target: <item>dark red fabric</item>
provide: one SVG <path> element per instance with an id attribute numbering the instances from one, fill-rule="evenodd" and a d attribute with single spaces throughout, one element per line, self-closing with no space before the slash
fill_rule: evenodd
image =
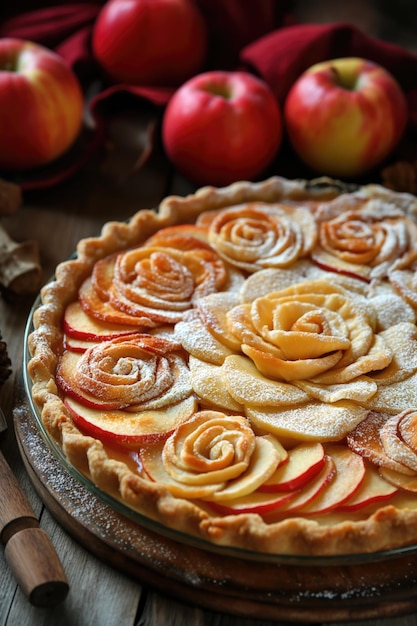
<path id="1" fill-rule="evenodd" d="M 350 56 L 357 56 L 375 61 L 390 71 L 397 79 L 406 93 L 412 93 L 417 87 L 417 56 L 394 44 L 371 37 L 352 24 L 344 23 L 332 23 L 330 24 L 313 24 L 295 25 L 272 32 L 254 42 L 243 49 L 240 58 L 247 68 L 259 74 L 271 87 L 280 103 L 283 103 L 290 87 L 300 74 L 313 64 L 328 59 Z"/>

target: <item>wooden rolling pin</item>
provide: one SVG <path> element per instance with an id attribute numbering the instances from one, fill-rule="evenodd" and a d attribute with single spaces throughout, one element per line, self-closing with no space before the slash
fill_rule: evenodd
<path id="1" fill-rule="evenodd" d="M 64 600 L 69 590 L 69 586 L 61 563 L 53 545 L 47 533 L 39 527 L 39 522 L 30 504 L 0 450 L 0 540 L 5 546 L 5 558 L 17 581 L 22 590 L 32 604 L 39 607 L 48 607 L 55 606 Z M 0 408 L 0 432 L 6 428 L 7 424 L 3 413 Z"/>

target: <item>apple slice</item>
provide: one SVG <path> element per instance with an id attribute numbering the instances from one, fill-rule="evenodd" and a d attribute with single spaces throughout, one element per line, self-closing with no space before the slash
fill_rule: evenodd
<path id="1" fill-rule="evenodd" d="M 333 480 L 336 475 L 336 467 L 334 461 L 327 455 L 324 456 L 324 465 L 317 475 L 309 481 L 299 490 L 294 493 L 294 497 L 288 503 L 284 503 L 280 508 L 280 513 L 290 514 L 295 513 L 307 505 Z"/>
<path id="2" fill-rule="evenodd" d="M 192 396 L 184 400 L 160 410 L 146 410 L 138 412 L 128 412 L 117 410 L 112 411 L 92 409 L 67 396 L 63 401 L 77 427 L 85 433 L 110 445 L 116 443 L 128 446 L 132 446 L 160 439 L 164 439 L 181 423 L 190 417 L 196 411 L 196 401 Z"/>
<path id="3" fill-rule="evenodd" d="M 343 511 L 355 511 L 364 507 L 390 498 L 398 492 L 399 488 L 393 484 L 384 479 L 371 465 L 366 468 L 366 474 L 361 486 L 354 495 L 342 505 L 338 507 L 338 510 Z"/>
<path id="4" fill-rule="evenodd" d="M 370 282 L 369 274 L 371 270 L 367 265 L 357 263 L 348 262 L 337 256 L 329 253 L 318 245 L 311 254 L 311 259 L 320 269 L 354 278 L 366 282 Z"/>
<path id="5" fill-rule="evenodd" d="M 295 492 L 275 493 L 265 493 L 258 490 L 247 495 L 232 499 L 228 501 L 217 502 L 211 501 L 210 505 L 213 510 L 222 515 L 245 513 L 255 513 L 261 515 L 266 515 L 288 503 L 296 496 Z"/>
<path id="6" fill-rule="evenodd" d="M 79 339 L 73 337 L 65 334 L 64 340 L 64 344 L 65 350 L 78 353 L 84 353 L 87 349 L 96 345 L 100 342 L 98 341 L 94 341 Z"/>
<path id="7" fill-rule="evenodd" d="M 413 450 L 399 435 L 399 425 L 404 421 L 402 412 L 390 418 L 385 422 L 380 430 L 380 439 L 385 451 L 391 458 L 416 472 L 417 472 L 417 454 Z M 403 425 L 403 430 L 407 437 L 407 429 L 405 425 Z"/>
<path id="8" fill-rule="evenodd" d="M 305 484 L 316 476 L 324 466 L 325 462 L 325 455 L 322 443 L 305 443 L 298 445 L 289 451 L 288 458 L 284 463 L 280 464 L 272 476 L 258 488 L 260 492 L 281 492 L 294 491 L 299 489 Z"/>
<path id="9" fill-rule="evenodd" d="M 90 316 L 83 310 L 79 301 L 76 301 L 69 304 L 66 308 L 64 315 L 64 331 L 69 337 L 77 339 L 93 341 L 106 340 L 123 335 L 138 331 L 138 326 L 118 324 L 114 323 L 105 323 Z"/>
<path id="10" fill-rule="evenodd" d="M 309 503 L 301 508 L 300 512 L 311 515 L 325 513 L 338 507 L 343 504 L 355 494 L 360 487 L 364 479 L 366 473 L 366 469 L 364 459 L 344 445 L 336 444 L 326 446 L 326 452 L 334 461 L 336 468 L 336 474 L 333 480 Z"/>
<path id="11" fill-rule="evenodd" d="M 417 492 L 417 474 L 411 475 L 407 475 L 401 472 L 398 472 L 389 468 L 381 467 L 379 471 L 381 475 L 384 479 L 400 489 L 407 491 L 413 492 Z"/>
<path id="12" fill-rule="evenodd" d="M 365 419 L 356 426 L 357 427 L 347 434 L 347 443 L 350 449 L 370 461 L 375 465 L 380 467 L 384 467 L 410 475 L 414 475 L 414 471 L 387 455 L 382 445 L 379 434 L 381 429 L 390 416 L 374 411 L 370 411 Z"/>

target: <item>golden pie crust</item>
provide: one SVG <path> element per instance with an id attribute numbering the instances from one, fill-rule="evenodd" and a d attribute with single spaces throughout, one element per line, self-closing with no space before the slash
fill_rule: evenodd
<path id="1" fill-rule="evenodd" d="M 417 199 L 412 195 L 393 192 L 379 185 L 351 186 L 327 179 L 308 181 L 274 177 L 259 183 L 240 182 L 222 189 L 206 187 L 187 197 L 167 197 L 156 210 L 141 210 L 127 223 L 114 221 L 105 224 L 99 237 L 80 240 L 75 257 L 58 265 L 54 279 L 43 288 L 29 338 L 31 391 L 48 435 L 59 444 L 68 460 L 101 490 L 163 526 L 216 545 L 278 555 L 335 555 L 372 553 L 417 543 Z M 65 315 L 90 319 L 89 338 L 79 339 L 65 325 Z M 318 458 L 307 484 L 295 481 L 297 462 Z M 279 483 L 281 474 L 296 482 Z"/>

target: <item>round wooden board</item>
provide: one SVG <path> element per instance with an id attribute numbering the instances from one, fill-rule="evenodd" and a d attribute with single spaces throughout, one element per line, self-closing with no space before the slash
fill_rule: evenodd
<path id="1" fill-rule="evenodd" d="M 110 565 L 165 594 L 211 610 L 256 619 L 313 622 L 329 622 L 391 617 L 417 611 L 417 554 L 366 563 L 358 563 L 332 566 L 312 565 L 306 566 L 264 563 L 234 558 L 223 554 L 203 550 L 188 544 L 178 542 L 141 527 L 122 516 L 88 490 L 66 470 L 46 445 L 40 434 L 25 398 L 21 397 L 14 413 L 15 431 L 24 463 L 31 480 L 42 501 L 65 530 L 87 549 Z"/>

